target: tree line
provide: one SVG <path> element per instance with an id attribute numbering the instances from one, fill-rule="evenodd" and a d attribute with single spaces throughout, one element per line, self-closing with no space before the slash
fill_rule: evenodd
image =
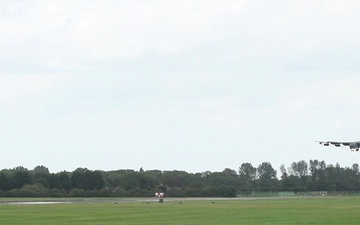
<path id="1" fill-rule="evenodd" d="M 226 167 L 222 172 L 212 172 L 208 171 L 196 173 L 189 173 L 185 171 L 172 171 L 150 170 L 144 171 L 141 167 L 139 171 L 129 170 L 102 171 L 98 170 L 93 171 L 86 168 L 78 168 L 73 172 L 64 171 L 57 173 L 50 173 L 48 168 L 44 166 L 37 166 L 31 170 L 20 166 L 12 169 L 4 169 L 0 171 L 0 197 L 153 197 L 155 192 L 164 192 L 167 197 L 234 197 L 238 195 L 249 195 L 253 192 L 259 191 L 263 192 L 312 192 L 316 191 L 339 192 L 360 192 L 360 182 L 359 165 L 355 163 L 350 167 L 342 167 L 338 164 L 334 165 L 327 165 L 325 161 L 311 160 L 307 162 L 302 160 L 298 162 L 292 162 L 290 166 L 281 165 L 279 175 L 270 162 L 264 162 L 256 167 L 249 163 L 242 163 L 237 171 Z"/>

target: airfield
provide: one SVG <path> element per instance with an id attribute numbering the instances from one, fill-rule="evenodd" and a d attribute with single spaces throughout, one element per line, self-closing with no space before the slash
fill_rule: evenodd
<path id="1" fill-rule="evenodd" d="M 149 197 L 138 197 L 140 198 L 132 197 L 129 198 L 39 198 L 9 198 L 11 199 L 4 198 L 0 198 L 0 205 L 35 205 L 64 204 L 68 204 L 75 203 L 79 204 L 82 203 L 86 204 L 95 203 L 112 203 L 116 204 L 121 203 L 138 203 L 155 204 L 160 202 L 157 198 Z M 211 197 L 168 197 L 164 199 L 164 203 L 168 202 L 172 203 L 177 202 L 181 204 L 186 202 L 199 201 L 211 201 L 213 204 L 217 201 L 245 201 L 266 200 L 287 199 L 298 198 L 300 197 L 237 197 L 233 198 Z M 324 198 L 319 196 L 306 196 L 301 198 Z"/>
<path id="2" fill-rule="evenodd" d="M 213 225 L 226 224 L 262 224 L 266 225 L 293 224 L 348 224 L 357 224 L 360 219 L 360 197 L 328 197 L 278 197 L 234 198 L 165 198 L 164 203 L 159 203 L 157 199 L 151 198 L 102 198 L 36 199 L 0 199 L 0 224 L 75 224 L 79 225 L 86 224 L 129 224 L 133 225 L 138 224 L 147 225 L 190 224 L 194 225 L 201 224 Z"/>
<path id="3" fill-rule="evenodd" d="M 67 199 L 65 198 L 45 200 L 44 199 L 38 200 L 35 198 L 27 198 L 29 199 L 24 198 L 8 200 L 6 198 L 2 199 L 0 197 L 0 205 L 40 205 L 59 204 L 84 203 L 88 204 L 93 203 L 112 203 L 116 204 L 121 203 L 131 203 L 129 202 L 138 203 L 144 203 L 148 204 L 159 203 L 159 200 L 155 198 L 147 198 L 141 197 L 143 198 L 81 198 L 77 199 L 71 198 Z M 166 198 L 164 202 L 178 202 L 181 204 L 185 202 L 192 201 L 210 201 L 215 202 L 213 201 L 241 200 L 245 200 L 268 199 L 274 199 L 277 197 L 272 197 L 262 198 L 258 197 L 252 198 L 196 198 L 189 197 L 185 198 Z"/>

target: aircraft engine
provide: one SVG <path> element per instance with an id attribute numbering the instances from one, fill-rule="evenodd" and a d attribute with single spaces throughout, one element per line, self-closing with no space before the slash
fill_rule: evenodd
<path id="1" fill-rule="evenodd" d="M 360 148 L 360 143 L 350 143 L 349 147 L 352 149 L 359 148 Z"/>

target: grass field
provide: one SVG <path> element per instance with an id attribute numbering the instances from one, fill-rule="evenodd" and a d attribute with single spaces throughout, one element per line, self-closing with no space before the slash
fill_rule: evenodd
<path id="1" fill-rule="evenodd" d="M 199 224 L 208 225 L 230 224 L 261 225 L 319 224 L 348 225 L 360 223 L 360 197 L 332 197 L 334 198 L 325 197 L 323 198 L 291 198 L 269 199 L 225 200 L 204 200 L 200 201 L 192 200 L 184 200 L 181 205 L 179 201 L 166 201 L 162 204 L 155 202 L 147 203 L 146 201 L 132 202 L 120 202 L 116 203 L 109 201 L 97 201 L 93 203 L 89 203 L 78 201 L 72 201 L 72 203 L 62 204 L 11 205 L 7 204 L 0 204 L 0 224 L 12 224 L 16 225 L 27 224 L 44 224 L 48 225 L 53 224 L 57 224 L 96 225 L 105 224 L 109 225 L 116 224 L 136 225 L 140 224 L 145 225 L 195 225 Z M 8 200 L 1 199 L 0 203 Z"/>

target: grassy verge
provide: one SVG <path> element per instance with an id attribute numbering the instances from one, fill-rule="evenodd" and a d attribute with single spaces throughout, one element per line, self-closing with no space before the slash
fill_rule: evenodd
<path id="1" fill-rule="evenodd" d="M 137 224 L 150 225 L 177 225 L 184 224 L 189 225 L 204 224 L 209 225 L 230 224 L 245 224 L 249 225 L 256 224 L 276 225 L 305 224 L 331 224 L 335 225 L 344 224 L 350 225 L 359 223 L 360 217 L 360 198 L 339 197 L 337 198 L 303 198 L 281 199 L 236 200 L 230 201 L 222 200 L 200 201 L 185 201 L 181 204 L 177 201 L 170 202 L 165 200 L 164 204 L 141 202 L 132 202 L 106 203 L 101 202 L 93 203 L 78 202 L 67 204 L 35 205 L 0 205 L 0 224 L 15 224 L 19 225 L 24 224 L 75 224 L 79 225 L 86 224 L 105 224 L 109 225 L 114 224 L 120 224 L 133 225 Z"/>

